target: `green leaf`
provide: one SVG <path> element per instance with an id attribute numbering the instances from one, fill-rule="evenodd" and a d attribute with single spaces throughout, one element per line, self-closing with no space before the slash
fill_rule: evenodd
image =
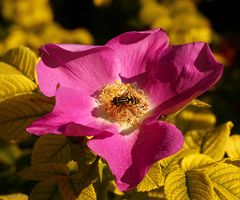
<path id="1" fill-rule="evenodd" d="M 58 183 L 59 189 L 61 193 L 64 200 L 70 200 L 77 199 L 77 198 L 81 191 L 81 180 L 80 178 L 70 177 L 66 177 L 59 180 L 58 179 Z"/>
<path id="2" fill-rule="evenodd" d="M 221 126 L 214 128 L 206 130 L 193 130 L 186 133 L 185 138 L 185 146 L 186 148 L 195 149 L 200 153 L 205 154 L 216 160 L 221 160 L 223 157 L 225 153 L 227 144 L 231 130 L 233 126 L 232 122 L 227 122 Z"/>
<path id="3" fill-rule="evenodd" d="M 87 199 L 88 195 L 90 196 L 89 200 L 92 199 L 96 199 L 96 193 L 92 185 L 91 184 L 86 184 L 83 180 L 82 176 L 80 175 L 75 175 L 77 176 L 66 177 L 58 180 L 58 183 L 60 191 L 64 199 L 64 200 L 81 199 Z M 88 180 L 88 183 L 90 183 L 92 182 Z"/>
<path id="4" fill-rule="evenodd" d="M 22 46 L 15 48 L 9 50 L 1 59 L 1 60 L 10 65 L 16 68 L 27 77 L 31 80 L 34 80 L 35 76 L 35 73 L 37 58 L 34 52 L 29 49 L 29 48 Z"/>
<path id="5" fill-rule="evenodd" d="M 138 185 L 137 187 L 137 191 L 142 192 L 149 191 L 158 188 L 164 184 L 164 179 L 165 179 L 162 173 L 162 171 L 161 167 L 159 163 L 154 163 L 144 178 Z"/>
<path id="6" fill-rule="evenodd" d="M 44 163 L 55 162 L 67 163 L 72 160 L 79 162 L 79 166 L 87 165 L 92 163 L 96 158 L 89 150 L 87 146 L 86 147 L 86 142 L 85 138 L 68 138 L 62 135 L 44 135 L 39 138 L 35 144 L 33 149 L 32 156 L 32 165 Z"/>
<path id="7" fill-rule="evenodd" d="M 215 162 L 214 160 L 207 156 L 202 154 L 198 154 L 194 155 L 190 155 L 184 158 L 183 159 L 181 162 L 181 166 L 184 171 L 192 170 L 195 169 L 199 169 L 205 167 L 207 167 Z"/>
<path id="8" fill-rule="evenodd" d="M 58 188 L 58 184 L 54 181 L 44 181 L 39 183 L 32 189 L 29 199 L 30 200 L 63 200 L 63 198 L 62 198 Z"/>
<path id="9" fill-rule="evenodd" d="M 240 200 L 240 189 L 239 185 L 240 181 L 240 168 L 237 167 L 230 164 L 220 163 L 217 164 L 209 168 L 206 172 L 209 177 L 210 178 L 215 190 L 218 197 L 218 199 L 236 200 Z"/>
<path id="10" fill-rule="evenodd" d="M 0 195 L 0 200 L 28 200 L 28 196 L 24 194 L 18 193 L 16 194 L 4 195 Z"/>
<path id="11" fill-rule="evenodd" d="M 43 164 L 35 165 L 26 169 L 25 169 L 19 173 L 20 176 L 26 179 L 31 180 L 45 180 L 56 179 L 63 176 L 68 176 L 70 173 L 69 169 L 67 166 L 67 165 L 60 163 L 46 163 L 48 164 Z"/>
<path id="12" fill-rule="evenodd" d="M 229 157 L 235 159 L 235 158 L 239 158 L 240 160 L 240 135 L 232 135 L 229 139 L 226 151 Z"/>
<path id="13" fill-rule="evenodd" d="M 125 198 L 122 199 L 133 200 L 147 200 L 145 199 L 149 200 L 153 200 L 149 198 L 147 193 L 146 192 L 142 193 L 144 192 L 136 192 L 130 195 Z"/>
<path id="14" fill-rule="evenodd" d="M 98 158 L 93 164 L 87 167 L 81 167 L 77 173 L 71 175 L 68 166 L 61 163 L 51 163 L 41 164 L 35 165 L 21 172 L 20 175 L 27 179 L 34 180 L 45 180 L 38 184 L 33 190 L 30 196 L 34 199 L 38 199 L 37 195 L 41 192 L 45 196 L 42 196 L 43 199 L 60 198 L 59 192 L 61 193 L 64 200 L 68 200 L 77 199 L 84 189 L 88 187 L 96 179 L 97 175 L 97 168 Z M 86 189 L 83 194 L 81 198 L 87 197 L 88 193 Z M 48 191 L 51 195 L 47 195 Z"/>
<path id="15" fill-rule="evenodd" d="M 77 199 L 78 200 L 95 200 L 97 199 L 95 191 L 93 185 L 89 185 L 89 186 L 83 189 Z"/>
<path id="16" fill-rule="evenodd" d="M 173 155 L 159 161 L 159 163 L 163 169 L 162 170 L 164 176 L 165 176 L 172 171 L 177 168 L 179 168 L 179 161 L 183 158 L 187 156 L 192 154 L 196 154 L 197 152 L 196 150 L 188 149 L 183 149 L 181 150 L 177 153 Z"/>
<path id="17" fill-rule="evenodd" d="M 32 81 L 25 76 L 19 71 L 13 67 L 5 63 L 1 62 L 0 63 L 0 102 L 17 95 L 20 95 L 30 93 L 37 88 L 37 85 Z"/>
<path id="18" fill-rule="evenodd" d="M 209 200 L 213 199 L 213 188 L 211 184 L 210 180 L 203 172 L 194 170 L 187 171 L 186 173 L 181 169 L 177 169 L 168 174 L 164 186 L 164 190 L 167 200 L 182 200 L 180 199 L 189 200 Z"/>
<path id="19" fill-rule="evenodd" d="M 42 96 L 43 95 L 36 93 L 32 93 L 34 94 L 31 94 L 16 96 L 10 99 L 5 100 L 4 102 L 0 103 L 0 137 L 1 137 L 8 140 L 20 140 L 24 138 L 29 135 L 26 131 L 26 127 L 30 125 L 35 119 L 45 114 L 50 111 L 53 105 L 49 103 L 47 98 Z"/>
<path id="20" fill-rule="evenodd" d="M 70 141 L 71 159 L 78 162 L 79 164 L 79 166 L 88 165 L 92 164 L 96 159 L 96 155 L 92 152 L 89 149 L 87 145 L 87 139 L 83 137 L 79 138 L 80 137 L 73 138 L 75 137 L 71 137 L 70 140 Z"/>
<path id="21" fill-rule="evenodd" d="M 45 163 L 55 162 L 66 163 L 72 160 L 71 157 L 70 143 L 69 139 L 62 135 L 44 135 L 39 138 L 35 144 L 32 153 L 31 163 L 34 165 Z"/>

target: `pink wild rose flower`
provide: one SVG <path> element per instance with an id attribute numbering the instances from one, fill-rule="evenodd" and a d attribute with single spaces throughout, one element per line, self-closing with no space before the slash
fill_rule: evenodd
<path id="1" fill-rule="evenodd" d="M 182 147 L 184 139 L 180 131 L 172 124 L 159 120 L 161 117 L 175 112 L 192 100 L 206 91 L 218 81 L 222 74 L 223 66 L 215 60 L 207 44 L 202 42 L 180 45 L 169 45 L 169 40 L 165 32 L 159 28 L 154 30 L 126 32 L 112 39 L 103 46 L 80 45 L 72 44 L 46 44 L 41 49 L 41 59 L 37 66 L 37 72 L 40 90 L 48 97 L 56 96 L 56 103 L 54 109 L 46 115 L 38 119 L 26 130 L 34 135 L 55 134 L 62 134 L 66 136 L 94 136 L 88 142 L 88 147 L 94 152 L 106 160 L 116 180 L 116 184 L 120 190 L 125 191 L 133 188 L 141 181 L 153 163 L 171 155 L 175 153 Z"/>

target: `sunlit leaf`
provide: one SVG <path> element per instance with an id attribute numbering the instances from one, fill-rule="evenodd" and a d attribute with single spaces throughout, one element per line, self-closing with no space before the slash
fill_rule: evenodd
<path id="1" fill-rule="evenodd" d="M 166 121 L 168 122 L 177 124 L 177 125 L 181 130 L 185 130 L 185 126 L 189 124 L 188 123 L 189 120 L 196 121 L 194 120 L 199 121 L 205 118 L 206 118 L 206 116 L 202 117 L 196 117 L 193 113 L 192 108 L 196 109 L 197 107 L 199 112 L 199 108 L 208 108 L 212 106 L 202 101 L 195 99 L 193 100 L 182 108 L 176 112 L 165 116 L 165 115 L 160 117 L 160 120 Z M 215 122 L 217 120 L 214 120 L 214 124 Z M 206 121 L 208 120 L 204 120 L 204 122 Z M 185 118 L 186 116 L 186 120 Z"/>
<path id="2" fill-rule="evenodd" d="M 239 167 L 240 167 L 240 159 L 236 159 L 226 158 L 228 159 L 224 159 L 223 162 L 226 163 Z"/>
<path id="3" fill-rule="evenodd" d="M 55 179 L 64 176 L 68 176 L 70 173 L 69 169 L 67 166 L 67 165 L 60 163 L 49 163 L 45 164 L 41 164 L 35 165 L 31 167 L 25 169 L 19 173 L 20 176 L 26 179 L 31 180 L 46 180 Z"/>
<path id="4" fill-rule="evenodd" d="M 116 182 L 113 180 L 109 182 L 108 185 L 108 190 L 119 196 L 125 195 L 124 194 L 124 192 L 120 191 L 116 186 Z"/>
<path id="5" fill-rule="evenodd" d="M 28 196 L 24 194 L 17 193 L 17 194 L 4 195 L 0 195 L 0 200 L 28 200 Z"/>
<path id="6" fill-rule="evenodd" d="M 240 135 L 232 135 L 229 139 L 226 151 L 229 157 L 232 158 L 239 158 L 240 160 Z"/>
<path id="7" fill-rule="evenodd" d="M 187 131 L 197 129 L 203 129 L 210 128 L 214 126 L 216 122 L 216 118 L 214 114 L 208 108 L 204 107 L 197 107 L 190 105 L 179 113 L 180 114 L 176 116 L 175 123 L 179 129 L 183 131 L 184 133 Z"/>
<path id="8" fill-rule="evenodd" d="M 190 104 L 191 105 L 198 107 L 208 108 L 212 106 L 211 105 L 200 100 L 196 99 L 195 99 L 191 101 Z"/>
<path id="9" fill-rule="evenodd" d="M 0 62 L 0 102 L 17 95 L 20 95 L 30 93 L 37 88 L 37 85 L 32 81 L 25 76 L 19 71 L 15 68 L 3 62 Z"/>
<path id="10" fill-rule="evenodd" d="M 200 153 L 206 154 L 207 155 L 216 160 L 218 160 L 222 159 L 225 153 L 227 144 L 231 130 L 233 126 L 232 122 L 228 122 L 216 128 L 215 128 L 204 130 L 193 130 L 186 133 L 185 138 L 185 147 L 193 149 L 195 149 Z"/>
<path id="11" fill-rule="evenodd" d="M 214 163 L 214 160 L 207 156 L 202 154 L 198 154 L 194 155 L 190 155 L 184 158 L 183 159 L 181 162 L 181 166 L 184 171 L 192 170 L 193 169 L 197 169 L 208 166 L 213 163 Z"/>
<path id="12" fill-rule="evenodd" d="M 187 156 L 192 154 L 196 154 L 197 152 L 196 150 L 188 149 L 183 149 L 181 150 L 177 153 L 173 155 L 161 160 L 160 162 L 159 160 L 159 163 L 163 169 L 162 170 L 164 176 L 165 176 L 172 171 L 177 168 L 179 168 L 179 161 L 183 158 Z"/>
<path id="13" fill-rule="evenodd" d="M 37 58 L 34 52 L 32 52 L 29 48 L 22 46 L 15 48 L 9 50 L 1 59 L 1 60 L 10 65 L 16 68 L 27 77 L 31 80 L 34 80 L 36 64 Z"/>
<path id="14" fill-rule="evenodd" d="M 67 165 L 68 168 L 71 175 L 72 174 L 77 173 L 79 170 L 78 163 L 75 161 L 72 160 L 68 162 Z"/>
<path id="15" fill-rule="evenodd" d="M 29 199 L 30 200 L 63 200 L 63 198 L 62 198 L 58 188 L 58 184 L 54 181 L 44 181 L 39 183 L 32 189 Z"/>
<path id="16" fill-rule="evenodd" d="M 95 200 L 97 199 L 95 191 L 93 186 L 91 185 L 89 185 L 89 186 L 83 189 L 77 199 L 78 200 Z"/>
<path id="17" fill-rule="evenodd" d="M 163 176 L 161 167 L 159 163 L 156 163 L 152 165 L 152 166 L 149 170 L 147 174 L 146 174 L 144 178 L 137 187 L 137 191 L 142 192 L 149 191 L 158 188 L 163 185 L 164 181 L 164 176 Z"/>
<path id="18" fill-rule="evenodd" d="M 237 167 L 230 164 L 220 163 L 216 165 L 209 168 L 208 167 L 207 173 L 213 185 L 217 195 L 219 199 L 224 200 L 222 199 L 232 200 L 236 200 L 240 199 L 240 189 L 239 185 L 240 181 L 240 168 Z"/>
<path id="19" fill-rule="evenodd" d="M 187 171 L 186 173 L 181 169 L 177 169 L 173 171 L 167 176 L 164 186 L 164 191 L 167 198 L 167 200 L 182 200 L 180 199 L 189 200 L 208 200 L 213 199 L 213 187 L 211 184 L 210 180 L 203 172 L 194 170 Z"/>
<path id="20" fill-rule="evenodd" d="M 1 137 L 8 140 L 19 140 L 27 136 L 28 135 L 26 132 L 26 127 L 32 123 L 35 119 L 50 111 L 53 105 L 47 101 L 45 100 L 47 99 L 40 94 L 34 93 L 32 94 L 31 94 L 16 96 L 10 99 L 5 100 L 4 102 L 0 103 L 0 137 Z"/>
<path id="21" fill-rule="evenodd" d="M 103 182 L 104 172 L 106 173 L 105 170 L 106 172 L 107 164 L 100 159 L 98 163 L 98 167 L 99 181 L 102 182 Z"/>

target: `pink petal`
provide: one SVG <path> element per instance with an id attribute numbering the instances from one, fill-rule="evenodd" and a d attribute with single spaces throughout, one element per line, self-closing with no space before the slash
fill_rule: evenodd
<path id="1" fill-rule="evenodd" d="M 87 95 L 85 91 L 79 89 L 77 90 L 61 87 L 56 91 L 56 103 L 54 109 L 49 113 L 33 122 L 27 129 L 27 131 L 36 135 L 49 134 L 49 133 L 58 134 L 62 134 L 70 136 L 78 136 L 95 135 L 100 133 L 105 130 L 110 131 L 114 131 L 116 130 L 113 124 L 107 123 L 102 120 L 98 119 L 93 115 L 94 107 L 94 103 L 95 99 Z"/>
<path id="2" fill-rule="evenodd" d="M 224 67 L 215 60 L 207 44 L 201 42 L 183 45 L 171 46 L 164 52 L 159 52 L 157 59 L 153 57 L 149 64 L 149 72 L 144 75 L 140 83 L 143 90 L 148 94 L 149 98 L 157 108 L 155 110 L 157 115 L 166 115 L 176 111 L 185 105 L 193 99 L 197 97 L 206 91 L 216 83 L 221 77 Z M 131 81 L 137 80 L 137 77 L 133 77 Z"/>
<path id="3" fill-rule="evenodd" d="M 107 47 L 100 46 L 74 45 L 59 45 L 49 44 L 41 47 L 41 54 L 42 60 L 38 63 L 37 68 L 38 79 L 40 88 L 43 93 L 47 96 L 54 96 L 55 94 L 56 88 L 59 84 L 64 87 L 73 88 L 75 89 L 82 88 L 90 94 L 94 94 L 98 90 L 106 85 L 106 84 L 111 83 L 118 79 L 119 79 L 118 74 L 119 73 L 118 66 L 116 63 L 116 56 L 113 50 Z"/>
<path id="4" fill-rule="evenodd" d="M 145 72 L 146 68 L 146 62 L 148 58 L 154 51 L 159 50 L 163 51 L 168 45 L 168 38 L 166 34 L 163 30 L 159 29 L 144 31 L 136 31 L 124 33 L 114 38 L 107 43 L 106 46 L 111 47 L 115 51 L 119 58 L 121 69 L 121 76 L 129 78 L 138 74 Z"/>
<path id="5" fill-rule="evenodd" d="M 88 147 L 106 160 L 112 172 L 115 176 L 117 185 L 120 190 L 125 191 L 131 189 L 137 185 L 143 178 L 152 164 L 157 161 L 171 155 L 175 153 L 182 147 L 184 139 L 181 133 L 175 126 L 162 121 L 155 121 L 148 124 L 143 124 L 139 129 L 128 135 L 123 135 L 116 133 L 105 132 L 101 134 L 96 136 L 88 142 Z"/>

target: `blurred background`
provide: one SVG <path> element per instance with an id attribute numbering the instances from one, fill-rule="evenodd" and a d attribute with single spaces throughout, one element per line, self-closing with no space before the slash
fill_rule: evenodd
<path id="1" fill-rule="evenodd" d="M 238 9 L 237 2 L 232 0 L 227 1 L 217 0 L 0 0 L 0 56 L 10 49 L 22 45 L 29 47 L 38 54 L 38 50 L 40 46 L 46 43 L 68 43 L 91 44 L 103 44 L 114 36 L 127 31 L 138 30 L 142 30 L 160 27 L 166 30 L 170 38 L 171 44 L 181 44 L 196 41 L 203 41 L 209 43 L 218 61 L 224 64 L 225 68 L 223 77 L 219 83 L 207 93 L 199 98 L 211 104 L 213 112 L 216 117 L 216 123 L 220 124 L 229 120 L 232 120 L 234 124 L 233 133 L 240 134 L 240 61 L 239 57 L 240 41 L 239 33 L 240 31 L 240 13 Z M 18 149 L 14 149 L 13 156 L 17 156 Z M 11 192 L 11 188 L 4 192 Z M 2 178 L 0 185 L 5 181 Z M 23 191 L 29 190 L 24 187 Z"/>
<path id="2" fill-rule="evenodd" d="M 208 0 L 103 0 L 0 0 L 0 8 L 1 12 L 0 21 L 0 55 L 3 55 L 8 49 L 22 45 L 28 46 L 37 53 L 40 46 L 46 43 L 68 43 L 91 44 L 103 44 L 112 37 L 124 32 L 134 30 L 140 30 L 161 27 L 167 31 L 170 38 L 171 44 L 178 44 L 187 43 L 195 41 L 203 41 L 209 43 L 217 59 L 225 65 L 224 77 L 218 85 L 203 98 L 213 105 L 214 112 L 217 116 L 217 123 L 221 123 L 232 119 L 235 125 L 234 132 L 240 132 L 240 80 L 239 55 L 240 39 L 239 35 L 240 27 L 237 21 L 240 17 L 236 1 Z"/>

